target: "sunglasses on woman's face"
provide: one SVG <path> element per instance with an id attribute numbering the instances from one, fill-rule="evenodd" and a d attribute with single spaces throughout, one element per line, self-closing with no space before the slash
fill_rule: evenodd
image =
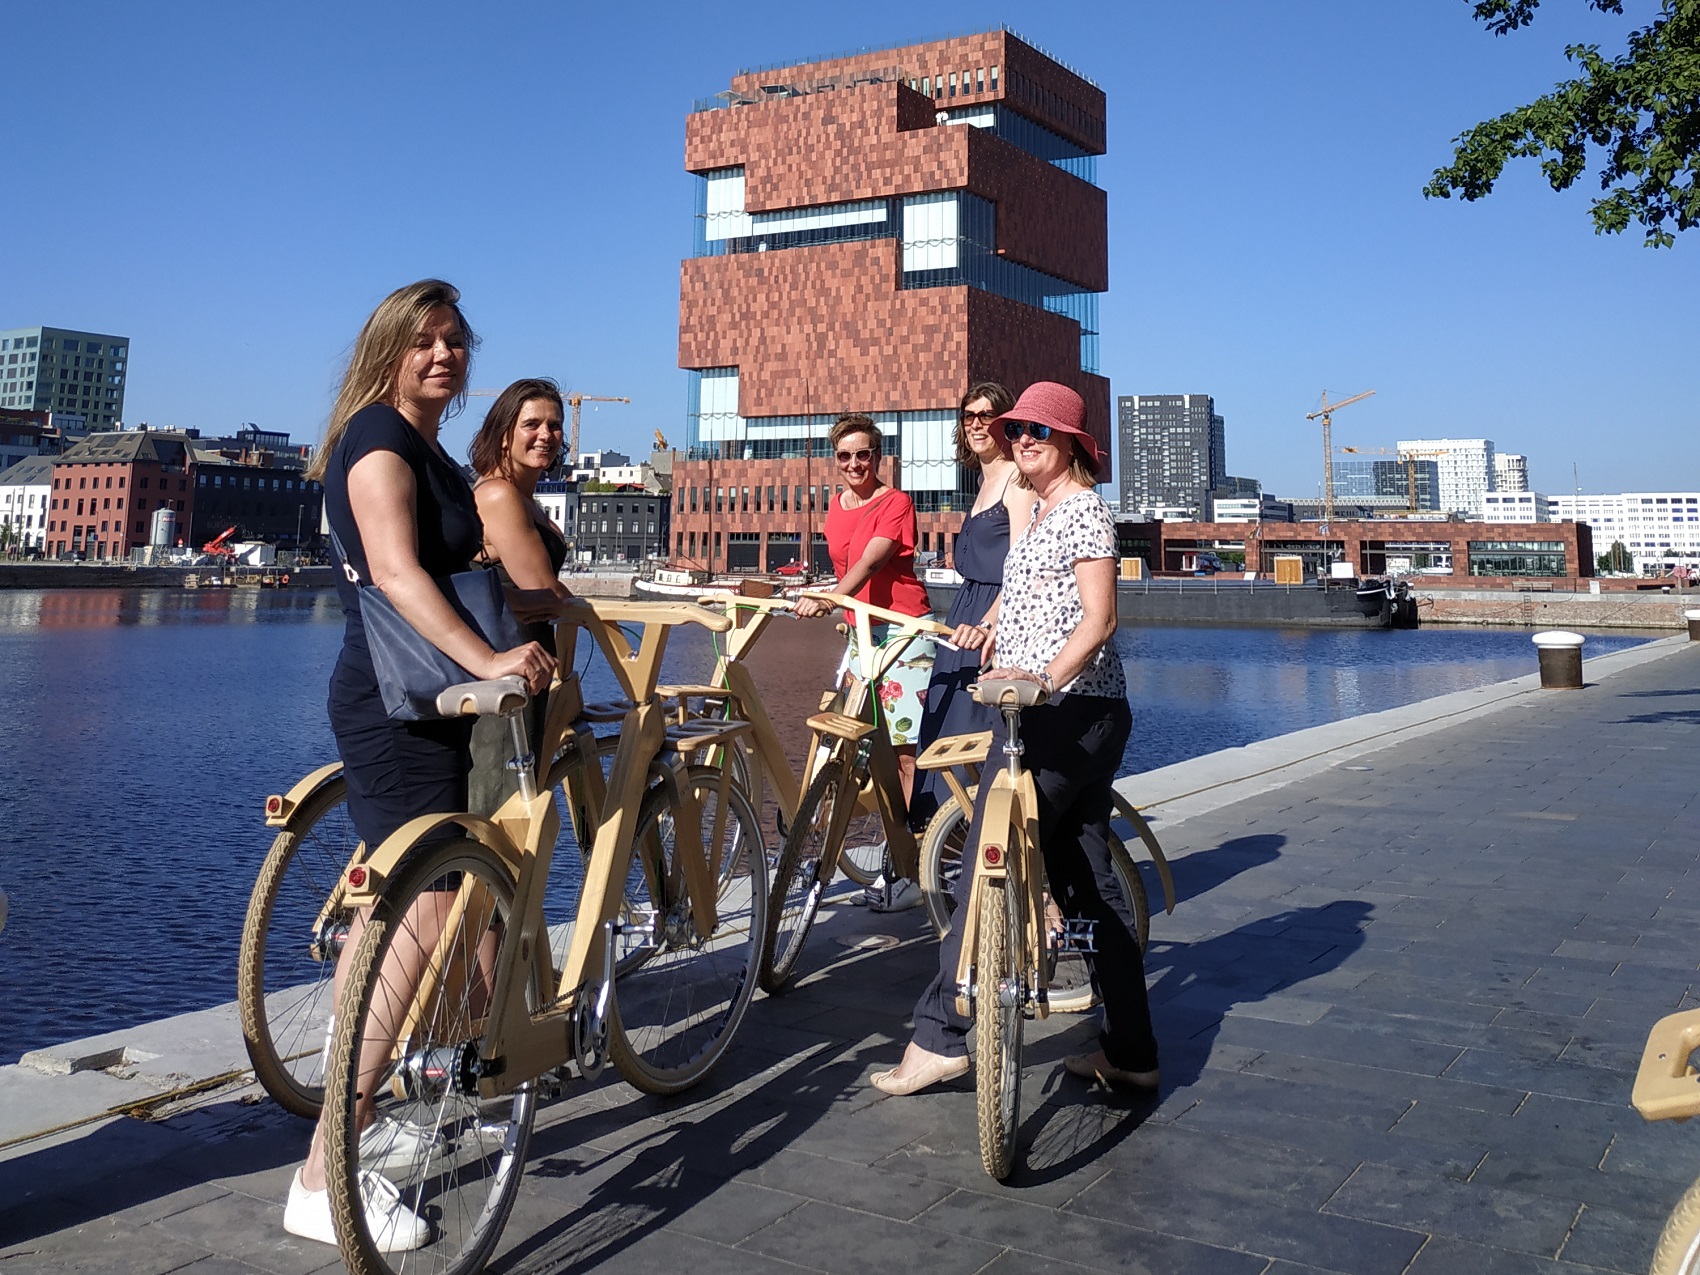
<path id="1" fill-rule="evenodd" d="M 961 414 L 961 420 L 964 425 L 970 425 L 978 422 L 985 425 L 990 425 L 999 417 L 1000 413 L 994 411 L 974 412 L 965 410 Z"/>
<path id="2" fill-rule="evenodd" d="M 859 463 L 868 463 L 874 454 L 872 449 L 865 448 L 854 451 L 842 450 L 836 452 L 836 461 L 842 465 L 854 462 Z"/>
<path id="3" fill-rule="evenodd" d="M 1051 426 L 1033 422 L 1007 420 L 1002 424 L 1005 438 L 1012 443 L 1020 439 L 1024 433 L 1036 441 L 1043 442 L 1049 439 L 1053 431 Z"/>

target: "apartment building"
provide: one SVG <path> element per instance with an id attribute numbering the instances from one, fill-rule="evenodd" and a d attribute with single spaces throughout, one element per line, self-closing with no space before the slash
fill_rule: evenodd
<path id="1" fill-rule="evenodd" d="M 116 427 L 122 420 L 129 351 L 129 337 L 49 327 L 25 327 L 0 331 L 0 409 L 15 408 L 52 413 L 54 423 L 75 433 Z"/>

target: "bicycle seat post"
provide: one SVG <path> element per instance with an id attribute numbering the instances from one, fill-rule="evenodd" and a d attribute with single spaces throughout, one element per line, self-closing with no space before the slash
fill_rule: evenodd
<path id="1" fill-rule="evenodd" d="M 1006 723 L 1007 737 L 1002 750 L 1007 759 L 1007 770 L 1012 778 L 1018 777 L 1022 769 L 1021 757 L 1024 753 L 1024 746 L 1020 737 L 1020 707 L 1015 705 L 1002 705 L 1002 712 Z"/>
<path id="2" fill-rule="evenodd" d="M 521 709 L 508 715 L 513 756 L 507 764 L 508 768 L 516 772 L 520 794 L 524 801 L 531 802 L 537 795 L 535 775 L 535 757 L 530 747 L 526 722 L 526 708 Z"/>

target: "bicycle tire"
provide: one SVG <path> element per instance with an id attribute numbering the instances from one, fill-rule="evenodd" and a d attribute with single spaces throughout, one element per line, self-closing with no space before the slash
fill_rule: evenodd
<path id="1" fill-rule="evenodd" d="M 665 782 L 648 791 L 641 808 L 632 849 L 633 861 L 642 866 L 645 894 L 637 906 L 654 911 L 657 919 L 647 939 L 635 933 L 624 941 L 638 943 L 637 949 L 615 954 L 617 967 L 627 970 L 616 978 L 609 1017 L 609 1056 L 624 1079 L 642 1092 L 663 1095 L 681 1092 L 701 1080 L 727 1050 L 755 992 L 768 900 L 768 861 L 757 818 L 743 789 L 730 785 L 719 853 L 720 871 L 716 881 L 718 922 L 708 940 L 698 941 L 691 919 L 691 902 L 682 869 L 673 851 L 673 827 L 679 802 L 674 784 Z M 705 833 L 715 826 L 721 771 L 707 767 L 690 767 L 685 776 L 703 803 L 702 824 Z"/>
<path id="2" fill-rule="evenodd" d="M 276 836 L 258 872 L 245 915 L 238 959 L 237 1000 L 244 1043 L 258 1082 L 281 1107 L 297 1116 L 317 1120 L 323 1102 L 325 1059 L 330 1037 L 337 944 L 331 935 L 314 935 L 315 921 L 361 843 L 346 810 L 347 781 L 339 774 L 310 794 Z M 342 911 L 328 918 L 331 929 L 344 935 L 352 915 Z"/>
<path id="3" fill-rule="evenodd" d="M 1700 1270 L 1700 1180 L 1689 1186 L 1672 1210 L 1659 1238 L 1649 1270 L 1649 1275 L 1696 1275 Z"/>
<path id="4" fill-rule="evenodd" d="M 515 881 L 507 865 L 486 847 L 466 839 L 417 848 L 380 896 L 349 963 L 327 1081 L 326 1162 L 333 1221 L 345 1265 L 357 1275 L 398 1275 L 402 1272 L 469 1275 L 481 1269 L 498 1240 L 519 1188 L 536 1108 L 536 1086 L 529 1080 L 502 1097 L 484 1100 L 450 1080 L 465 1057 L 478 1057 L 488 994 L 477 971 L 494 968 L 487 940 L 508 933 Z M 369 1149 L 356 1115 L 362 1083 L 360 1060 L 369 1050 L 385 1060 L 370 1090 L 378 1119 L 394 1121 L 421 1149 L 403 1168 L 385 1166 L 405 1206 L 432 1223 L 432 1239 L 421 1249 L 393 1254 L 382 1252 L 364 1217 L 362 1178 L 381 1171 L 373 1165 L 384 1139 Z M 396 973 L 393 963 L 434 951 L 448 954 L 430 987 Z M 381 1021 L 404 1005 L 417 1016 L 397 1060 L 399 1023 Z M 534 979 L 527 990 L 531 1005 L 540 1003 Z M 399 1131 L 373 1122 L 394 1140 Z M 446 880 L 457 882 L 456 889 L 438 889 Z"/>
<path id="5" fill-rule="evenodd" d="M 822 893 L 828 883 L 820 878 L 820 868 L 836 806 L 844 790 L 844 759 L 832 758 L 821 767 L 801 799 L 774 867 L 758 976 L 759 985 L 770 995 L 780 994 L 787 988 L 816 915 Z"/>
<path id="6" fill-rule="evenodd" d="M 1007 877 L 982 882 L 975 971 L 976 1099 L 980 1152 L 984 1170 L 997 1181 L 1006 1180 L 1013 1168 L 1019 1123 L 1023 1010 L 1016 996 L 1000 997 L 1000 983 L 1012 989 L 1020 985 L 1016 966 L 1020 929 L 1018 893 Z"/>
<path id="7" fill-rule="evenodd" d="M 922 891 L 928 914 L 939 937 L 948 934 L 955 906 L 954 889 L 957 872 L 970 821 L 952 795 L 943 802 L 924 830 L 920 850 Z M 1147 949 L 1150 923 L 1149 897 L 1137 865 L 1121 840 L 1112 830 L 1109 836 L 1112 869 L 1134 915 L 1136 939 L 1142 952 Z M 1060 1008 L 1053 1000 L 1052 1009 Z"/>

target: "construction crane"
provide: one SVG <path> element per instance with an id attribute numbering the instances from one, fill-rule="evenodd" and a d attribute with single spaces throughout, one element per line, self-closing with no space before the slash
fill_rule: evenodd
<path id="1" fill-rule="evenodd" d="M 668 441 L 661 431 L 657 429 L 653 431 L 654 439 L 654 450 L 660 452 L 666 451 L 670 450 Z"/>
<path id="2" fill-rule="evenodd" d="M 585 402 L 610 402 L 631 403 L 630 397 L 620 396 L 599 396 L 573 392 L 564 395 L 564 400 L 571 410 L 570 432 L 564 453 L 568 475 L 577 465 L 579 455 L 581 406 Z M 487 388 L 471 390 L 468 394 L 473 397 L 494 397 L 502 391 Z"/>
<path id="3" fill-rule="evenodd" d="M 1415 479 L 1415 460 L 1420 459 L 1433 459 L 1446 455 L 1446 451 L 1430 449 L 1341 447 L 1340 454 L 1375 454 L 1395 456 L 1404 462 L 1407 480 L 1408 514 L 1414 516 L 1419 512 Z"/>
<path id="4" fill-rule="evenodd" d="M 232 525 L 204 544 L 202 552 L 209 555 L 234 557 L 234 550 L 226 543 L 237 531 L 237 527 Z"/>
<path id="5" fill-rule="evenodd" d="M 1372 389 L 1332 404 L 1327 402 L 1327 391 L 1323 390 L 1321 407 L 1317 411 L 1305 414 L 1307 421 L 1321 419 L 1324 457 L 1324 524 L 1332 524 L 1334 516 L 1333 452 L 1331 434 L 1331 420 L 1333 412 L 1374 395 L 1376 391 Z"/>

